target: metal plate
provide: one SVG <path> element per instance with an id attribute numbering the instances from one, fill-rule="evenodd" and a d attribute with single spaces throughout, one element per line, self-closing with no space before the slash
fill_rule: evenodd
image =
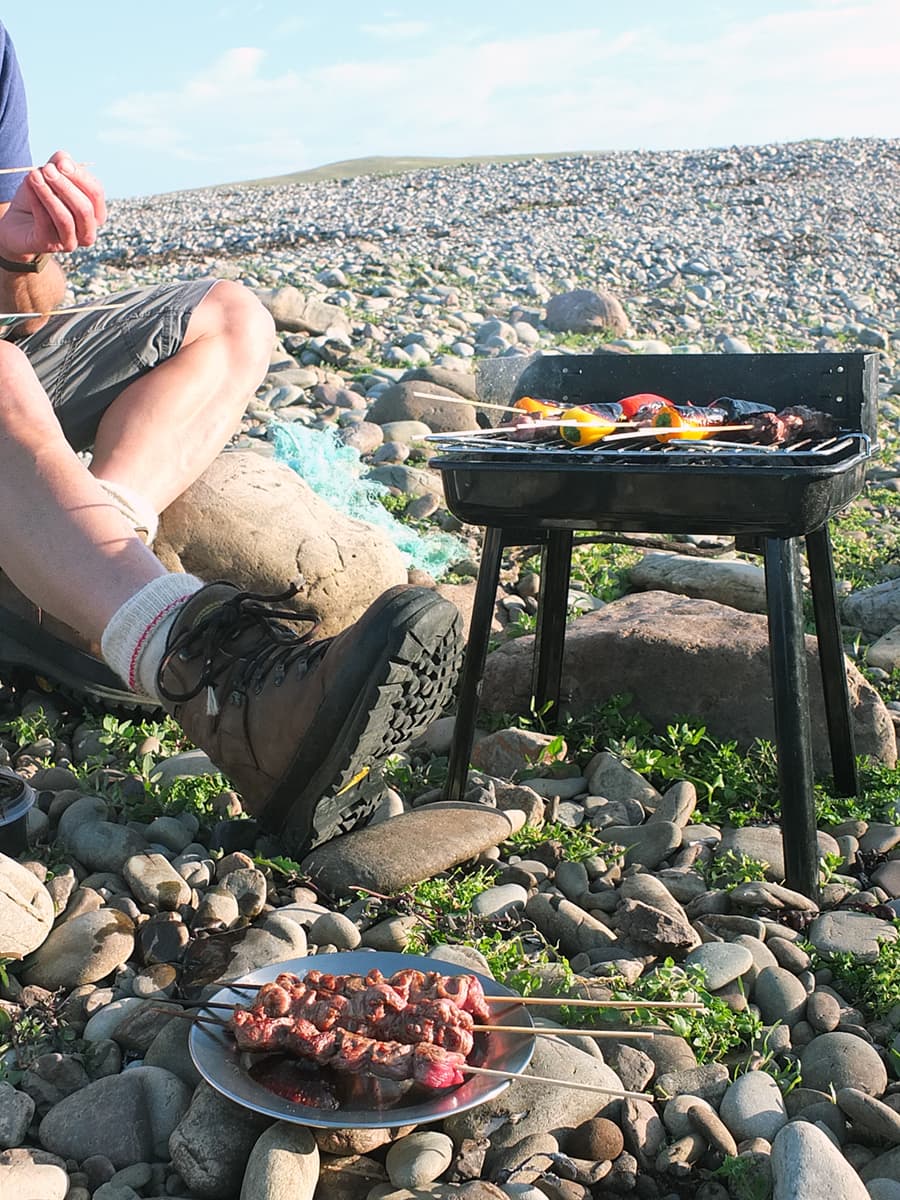
<path id="1" fill-rule="evenodd" d="M 235 1103 L 278 1119 L 321 1128 L 384 1128 L 437 1121 L 479 1105 L 503 1091 L 510 1081 L 486 1076 L 473 1076 L 457 1088 L 422 1102 L 379 1109 L 340 1108 L 330 1111 L 298 1105 L 273 1093 L 250 1077 L 241 1063 L 241 1054 L 224 1028 L 193 1026 L 188 1044 L 195 1066 L 210 1085 Z M 256 986 L 273 980 L 283 971 L 301 976 L 314 969 L 336 974 L 364 974 L 377 967 L 386 977 L 404 968 L 441 972 L 446 975 L 475 974 L 488 994 L 510 996 L 511 1006 L 492 1005 L 492 1022 L 500 1031 L 489 1034 L 482 1066 L 520 1074 L 530 1062 L 534 1048 L 534 1035 L 504 1031 L 502 1026 L 534 1026 L 530 1016 L 519 995 L 491 978 L 439 959 L 404 954 L 367 951 L 356 951 L 304 957 L 268 965 L 236 982 Z M 248 1004 L 248 994 L 226 986 L 208 999 L 218 1004 Z"/>

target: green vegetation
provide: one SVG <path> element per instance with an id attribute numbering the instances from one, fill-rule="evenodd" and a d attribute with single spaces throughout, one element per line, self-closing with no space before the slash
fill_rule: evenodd
<path id="1" fill-rule="evenodd" d="M 885 1019 L 900 999 L 900 918 L 892 922 L 896 935 L 895 939 L 881 938 L 877 962 L 861 962 L 848 953 L 827 955 L 817 952 L 814 947 L 806 945 L 816 967 L 829 967 L 834 975 L 834 984 L 850 1002 L 860 1007 L 869 1021 Z"/>
<path id="2" fill-rule="evenodd" d="M 57 727 L 45 713 L 43 709 L 38 708 L 25 715 L 16 716 L 0 723 L 0 738 L 13 743 L 18 746 L 26 746 L 48 737 L 53 738 L 57 733 Z"/>
<path id="3" fill-rule="evenodd" d="M 655 969 L 629 986 L 622 982 L 615 991 L 614 998 L 633 1002 L 663 1000 L 701 1003 L 704 1009 L 668 1012 L 661 1015 L 658 1010 L 637 1008 L 628 1018 L 632 1023 L 644 1026 L 663 1025 L 690 1043 L 700 1064 L 718 1061 L 738 1050 L 749 1050 L 761 1039 L 763 1026 L 760 1016 L 752 1011 L 734 1012 L 724 1000 L 711 994 L 704 986 L 705 974 L 700 967 L 680 967 L 668 958 Z"/>
<path id="4" fill-rule="evenodd" d="M 749 857 L 745 854 L 728 849 L 717 853 L 707 862 L 699 865 L 708 888 L 729 890 L 743 883 L 765 880 L 767 864 Z"/>
<path id="5" fill-rule="evenodd" d="M 775 746 L 759 739 L 743 751 L 736 742 L 714 738 L 703 725 L 687 719 L 673 722 L 660 732 L 632 708 L 632 698 L 623 693 L 579 716 L 563 715 L 550 729 L 539 715 L 495 714 L 490 721 L 493 728 L 513 727 L 536 728 L 563 736 L 569 748 L 569 760 L 584 766 L 598 751 L 609 750 L 662 791 L 681 779 L 693 782 L 699 795 L 694 819 L 702 823 L 741 825 L 779 820 L 779 802 Z M 900 769 L 859 760 L 861 796 L 837 796 L 826 779 L 815 787 L 819 823 L 836 824 L 848 819 L 891 820 L 896 798 L 900 791 Z"/>
<path id="6" fill-rule="evenodd" d="M 772 1193 L 771 1168 L 760 1164 L 759 1155 L 749 1154 L 726 1156 L 721 1164 L 712 1174 L 716 1177 L 724 1180 L 730 1197 L 734 1200 L 770 1200 Z"/>
<path id="7" fill-rule="evenodd" d="M 521 856 L 527 857 L 540 845 L 553 842 L 558 845 L 561 857 L 568 861 L 578 862 L 596 856 L 606 856 L 619 849 L 599 840 L 589 831 L 580 828 L 576 829 L 559 823 L 549 823 L 541 827 L 526 826 L 511 835 L 509 842 Z"/>

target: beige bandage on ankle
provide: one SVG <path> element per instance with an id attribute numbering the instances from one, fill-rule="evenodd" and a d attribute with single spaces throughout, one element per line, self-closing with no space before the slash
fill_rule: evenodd
<path id="1" fill-rule="evenodd" d="M 153 505 L 141 494 L 118 482 L 97 478 L 97 481 L 112 501 L 117 509 L 134 528 L 136 532 L 148 546 L 152 546 L 158 530 L 158 516 Z"/>

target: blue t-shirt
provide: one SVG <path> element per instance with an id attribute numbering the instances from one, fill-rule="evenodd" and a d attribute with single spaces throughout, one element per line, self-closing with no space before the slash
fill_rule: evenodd
<path id="1" fill-rule="evenodd" d="M 12 42 L 4 26 L 0 21 L 0 168 L 26 166 L 32 163 L 29 141 L 26 97 L 18 62 Z M 12 199 L 22 181 L 23 174 L 0 175 L 0 203 L 6 203 Z"/>

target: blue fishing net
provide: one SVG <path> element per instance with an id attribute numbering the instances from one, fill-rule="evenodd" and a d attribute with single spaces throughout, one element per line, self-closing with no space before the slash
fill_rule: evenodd
<path id="1" fill-rule="evenodd" d="M 446 574 L 451 564 L 460 560 L 468 552 L 460 539 L 438 530 L 423 535 L 403 524 L 385 509 L 379 498 L 390 490 L 376 481 L 362 478 L 364 468 L 357 450 L 344 445 L 336 429 L 312 430 L 298 423 L 273 422 L 268 429 L 274 443 L 276 460 L 292 468 L 320 498 L 342 513 L 383 530 L 403 554 L 407 566 L 424 570 L 436 578 Z"/>

